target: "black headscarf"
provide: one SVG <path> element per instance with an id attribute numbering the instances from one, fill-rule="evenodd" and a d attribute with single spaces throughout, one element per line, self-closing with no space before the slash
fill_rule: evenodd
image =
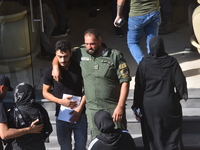
<path id="1" fill-rule="evenodd" d="M 172 68 L 177 68 L 176 71 L 177 76 L 175 80 L 177 85 L 184 85 L 178 88 L 180 96 L 177 97 L 180 97 L 186 100 L 187 98 L 187 90 L 185 78 L 180 67 L 178 62 L 177 61 L 174 57 L 168 55 L 165 51 L 164 43 L 162 38 L 158 36 L 151 38 L 149 48 L 150 46 L 150 53 L 145 57 L 143 59 L 140 63 L 139 66 L 144 72 L 149 71 L 154 76 L 156 80 L 165 80 L 165 79 L 171 71 Z M 146 66 L 145 67 L 145 68 L 142 67 Z M 175 75 L 175 72 L 174 73 Z"/>
<path id="2" fill-rule="evenodd" d="M 97 126 L 100 132 L 105 133 L 112 133 L 114 130 L 115 125 L 110 114 L 108 112 L 102 110 L 98 111 L 94 116 L 94 119 L 95 123 Z"/>
<path id="3" fill-rule="evenodd" d="M 158 36 L 156 37 L 152 37 L 150 41 L 150 53 L 149 55 L 153 57 L 161 57 L 167 55 L 167 53 L 165 51 L 164 43 L 162 38 Z"/>
<path id="4" fill-rule="evenodd" d="M 15 123 L 16 127 L 26 127 L 30 126 L 31 122 L 37 119 L 39 119 L 38 108 L 37 110 L 34 106 L 33 108 L 33 103 L 35 100 L 35 95 L 33 87 L 29 84 L 22 82 L 17 85 L 14 91 L 14 100 L 16 105 L 15 106 L 14 115 Z"/>
<path id="5" fill-rule="evenodd" d="M 120 138 L 122 133 L 121 129 L 115 129 L 115 125 L 111 116 L 108 112 L 101 110 L 99 111 L 94 115 L 94 119 L 95 123 L 97 126 L 97 127 L 101 133 L 98 135 L 97 136 L 98 139 L 106 145 L 108 145 L 114 148 L 116 148 L 118 143 L 117 142 Z"/>
<path id="6" fill-rule="evenodd" d="M 158 36 L 151 38 L 149 48 L 150 46 L 150 52 L 144 59 L 145 63 L 147 63 L 149 67 L 147 68 L 152 71 L 155 75 L 156 74 L 159 76 L 165 76 L 165 72 L 166 73 L 168 72 L 167 68 L 169 68 L 176 64 L 177 62 L 174 58 L 168 55 L 165 51 L 164 43 L 162 38 Z M 165 70 L 163 73 L 163 69 Z"/>
<path id="7" fill-rule="evenodd" d="M 17 106 L 31 106 L 32 104 L 35 100 L 35 95 L 33 87 L 29 84 L 23 82 L 19 84 L 18 84 L 15 89 L 14 94 L 14 100 Z"/>

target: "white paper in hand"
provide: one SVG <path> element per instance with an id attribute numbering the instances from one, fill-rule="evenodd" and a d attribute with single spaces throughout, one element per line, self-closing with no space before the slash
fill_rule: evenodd
<path id="1" fill-rule="evenodd" d="M 58 119 L 63 121 L 70 122 L 70 118 L 73 116 L 70 114 L 69 113 L 74 109 L 71 109 L 68 107 L 61 105 L 58 117 Z M 81 97 L 77 96 L 72 96 L 74 97 L 70 98 L 70 100 L 77 101 L 77 108 L 79 106 L 81 99 Z M 71 95 L 67 94 L 63 94 L 63 98 L 64 98 L 66 97 Z"/>

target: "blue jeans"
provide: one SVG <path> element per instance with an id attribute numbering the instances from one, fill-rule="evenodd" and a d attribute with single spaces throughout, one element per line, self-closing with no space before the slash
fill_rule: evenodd
<path id="1" fill-rule="evenodd" d="M 127 43 L 131 53 L 134 58 L 138 64 L 142 59 L 144 56 L 144 55 L 140 47 L 140 42 L 143 32 L 144 31 L 146 35 L 146 41 L 148 52 L 148 53 L 150 52 L 149 47 L 149 42 L 151 38 L 158 35 L 158 31 L 161 20 L 160 11 L 158 10 L 144 15 L 135 17 L 129 17 L 128 20 L 128 26 L 127 39 Z"/>
<path id="2" fill-rule="evenodd" d="M 62 150 L 72 150 L 72 131 L 74 135 L 74 150 L 86 150 L 87 134 L 87 119 L 85 113 L 83 113 L 80 117 L 79 121 L 76 123 L 71 123 L 59 120 L 56 117 L 56 126 L 58 142 L 61 148 L 59 149 Z"/>

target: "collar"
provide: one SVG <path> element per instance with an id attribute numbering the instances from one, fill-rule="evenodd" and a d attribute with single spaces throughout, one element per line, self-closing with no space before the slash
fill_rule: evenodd
<path id="1" fill-rule="evenodd" d="M 97 56 L 96 57 L 102 56 L 103 54 L 107 52 L 107 48 L 104 48 L 101 53 L 102 54 L 100 54 Z"/>

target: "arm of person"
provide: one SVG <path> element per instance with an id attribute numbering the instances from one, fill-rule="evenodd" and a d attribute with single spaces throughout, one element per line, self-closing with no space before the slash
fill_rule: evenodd
<path id="1" fill-rule="evenodd" d="M 52 69 L 53 67 L 52 71 L 52 75 L 55 81 L 56 80 L 58 83 L 61 78 L 62 80 L 62 78 L 59 67 L 59 63 L 57 57 L 55 56 L 52 62 Z"/>
<path id="2" fill-rule="evenodd" d="M 9 128 L 7 123 L 0 123 L 0 135 L 1 139 L 7 140 L 6 139 L 16 138 L 22 136 L 26 134 L 37 133 L 41 133 L 41 131 L 43 128 L 43 124 L 39 125 L 37 125 L 35 124 L 39 121 L 38 119 L 33 122 L 32 123 L 29 127 L 18 129 L 13 128 Z"/>
<path id="3" fill-rule="evenodd" d="M 120 95 L 118 103 L 113 113 L 112 118 L 113 116 L 113 121 L 116 122 L 120 122 L 122 119 L 124 111 L 125 105 L 126 100 L 129 92 L 129 87 L 130 83 L 128 82 L 123 82 L 121 86 Z"/>
<path id="4" fill-rule="evenodd" d="M 66 98 L 62 99 L 55 97 L 52 93 L 51 95 L 50 91 L 52 87 L 51 85 L 47 85 L 43 84 L 43 90 L 42 92 L 45 99 L 49 99 L 48 100 L 59 104 L 70 108 L 72 109 L 76 107 L 77 106 L 77 102 L 76 101 L 72 101 L 69 99 L 73 97 L 71 96 L 67 96 Z"/>
<path id="5" fill-rule="evenodd" d="M 114 26 L 119 27 L 121 26 L 116 25 L 116 21 L 117 23 L 121 17 L 123 20 L 122 13 L 123 7 L 126 0 L 117 0 L 117 12 L 116 17 L 114 21 Z"/>
<path id="6" fill-rule="evenodd" d="M 74 115 L 70 118 L 70 122 L 73 123 L 78 121 L 84 108 L 86 101 L 86 97 L 87 96 L 83 95 L 81 100 L 80 105 L 71 112 L 69 113 Z"/>

